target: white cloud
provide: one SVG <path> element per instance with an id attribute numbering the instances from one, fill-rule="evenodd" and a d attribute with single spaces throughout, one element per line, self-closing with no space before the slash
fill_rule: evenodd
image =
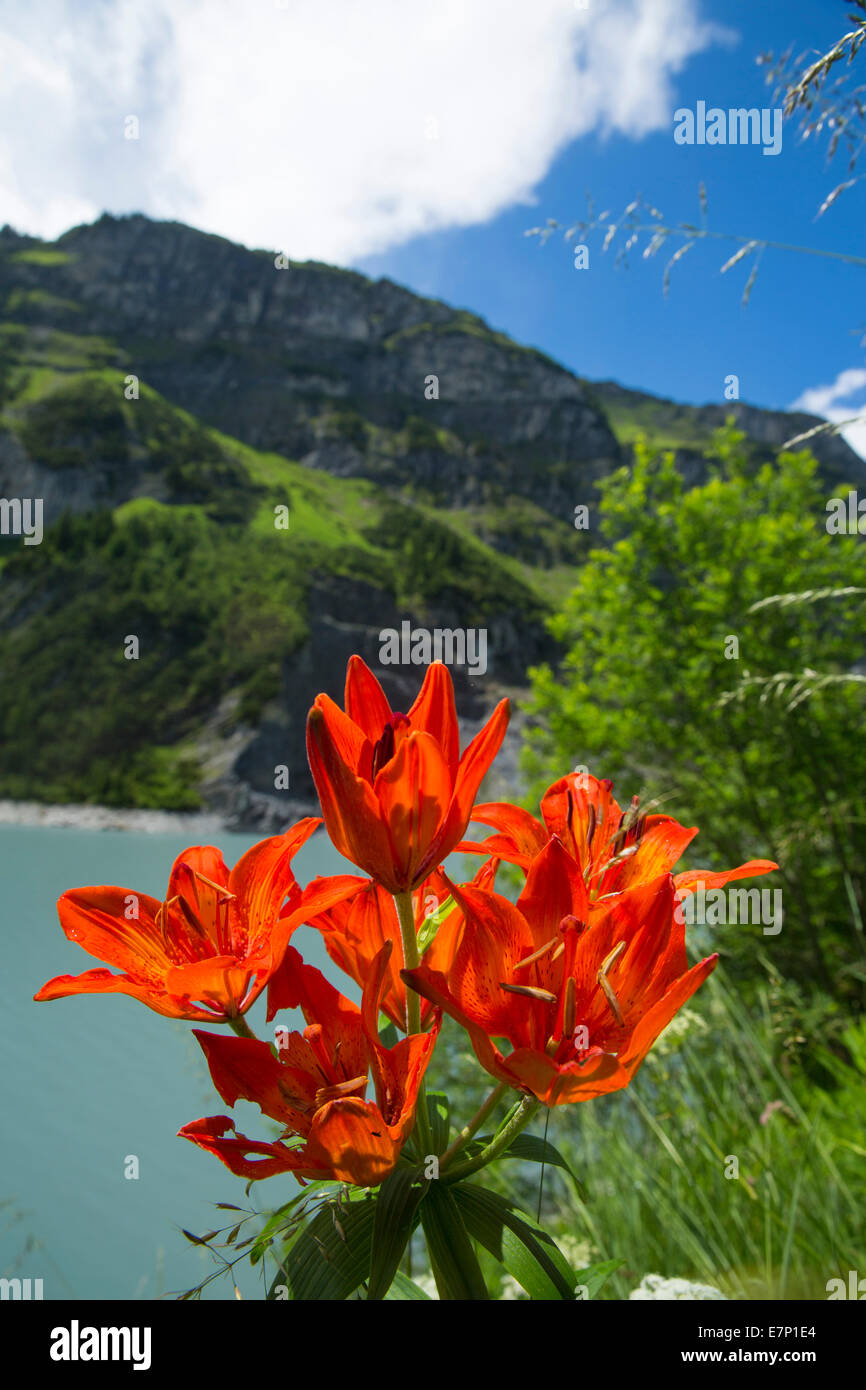
<path id="1" fill-rule="evenodd" d="M 840 372 L 833 383 L 806 389 L 789 408 L 820 416 L 835 423 L 861 415 L 866 416 L 866 368 L 849 368 Z M 840 431 L 843 438 L 862 458 L 866 459 L 866 417 Z"/>
<path id="2" fill-rule="evenodd" d="M 567 143 L 592 130 L 638 137 L 669 126 L 675 101 L 672 80 L 690 57 L 723 35 L 701 19 L 697 0 L 589 0 L 586 10 L 566 0 L 249 0 L 21 0 L 0 19 L 0 62 L 5 73 L 0 105 L 0 215 L 19 229 L 49 237 L 106 209 L 177 218 L 252 245 L 280 248 L 292 256 L 349 262 L 433 229 L 482 223 L 512 205 L 533 202 L 535 188 Z M 123 119 L 132 113 L 141 119 L 140 140 L 123 139 Z"/>

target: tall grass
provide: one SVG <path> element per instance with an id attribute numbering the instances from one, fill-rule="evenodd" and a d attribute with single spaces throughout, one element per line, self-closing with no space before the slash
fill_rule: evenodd
<path id="1" fill-rule="evenodd" d="M 547 1227 L 570 1243 L 589 1242 L 592 1260 L 623 1259 L 626 1265 L 607 1284 L 603 1298 L 625 1298 L 647 1272 L 711 1283 L 731 1298 L 825 1299 L 827 1281 L 855 1269 L 866 1275 L 866 1248 L 862 1230 L 866 1184 L 866 1022 L 850 1023 L 833 1052 L 824 1042 L 828 1012 L 803 1001 L 772 974 L 744 1000 L 716 972 L 690 1008 L 677 1017 L 626 1092 L 551 1112 L 549 1138 L 571 1162 L 589 1192 L 584 1206 L 553 1169 L 544 1174 Z"/>

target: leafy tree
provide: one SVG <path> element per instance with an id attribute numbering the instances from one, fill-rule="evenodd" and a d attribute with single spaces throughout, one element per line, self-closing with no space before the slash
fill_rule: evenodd
<path id="1" fill-rule="evenodd" d="M 808 453 L 781 454 L 777 466 L 750 464 L 742 435 L 729 426 L 718 434 L 706 484 L 688 490 L 669 453 L 655 453 L 639 442 L 633 467 L 620 470 L 601 483 L 601 533 L 607 546 L 592 551 L 569 598 L 548 625 L 567 650 L 560 670 L 533 668 L 528 764 L 539 791 L 564 768 L 580 764 L 615 781 L 620 800 L 638 792 L 663 799 L 663 810 L 702 828 L 690 860 L 697 868 L 763 855 L 779 862 L 780 872 L 751 886 L 783 888 L 784 921 L 780 935 L 763 935 L 756 926 L 719 928 L 713 934 L 723 950 L 733 948 L 732 965 L 760 949 L 771 952 L 775 964 L 839 997 L 866 995 L 866 943 L 862 920 L 866 882 L 866 741 L 862 736 L 865 678 L 852 669 L 866 651 L 866 549 L 857 536 L 829 534 L 827 498 Z"/>

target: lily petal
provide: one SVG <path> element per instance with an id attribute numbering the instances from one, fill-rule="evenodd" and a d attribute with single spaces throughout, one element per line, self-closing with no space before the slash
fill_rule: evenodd
<path id="1" fill-rule="evenodd" d="M 778 870 L 779 865 L 772 861 L 759 859 L 749 861 L 735 869 L 718 872 L 712 872 L 704 870 L 693 870 L 675 875 L 674 882 L 679 894 L 689 893 L 701 888 L 708 890 L 723 887 L 729 882 Z"/>
<path id="2" fill-rule="evenodd" d="M 184 1000 L 171 996 L 162 989 L 153 988 L 135 981 L 129 975 L 117 975 L 106 969 L 93 969 L 76 976 L 69 975 L 59 976 L 47 982 L 34 997 L 34 1001 L 41 1002 L 81 994 L 124 994 L 140 1001 L 162 1016 L 211 1022 L 215 1021 L 215 1013 L 202 1008 L 191 1007 Z"/>
<path id="3" fill-rule="evenodd" d="M 429 871 L 425 866 L 430 847 L 446 817 L 451 797 L 450 776 L 440 748 L 431 734 L 413 732 L 401 742 L 395 755 L 378 774 L 373 787 L 391 840 L 393 869 L 386 879 L 382 866 L 376 876 L 392 893 L 416 888 Z"/>
<path id="4" fill-rule="evenodd" d="M 354 654 L 348 661 L 345 689 L 345 713 L 362 731 L 371 744 L 375 745 L 392 715 L 391 707 L 378 680 L 360 657 Z"/>
<path id="5" fill-rule="evenodd" d="M 446 666 L 440 662 L 435 662 L 428 666 L 422 686 L 407 716 L 412 729 L 430 734 L 440 747 L 448 769 L 451 783 L 455 780 L 459 763 L 459 732 L 452 679 Z"/>

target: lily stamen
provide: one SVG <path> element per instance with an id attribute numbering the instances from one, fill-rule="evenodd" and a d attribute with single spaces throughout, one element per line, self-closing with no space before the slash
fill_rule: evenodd
<path id="1" fill-rule="evenodd" d="M 197 869 L 193 869 L 194 876 L 199 879 L 213 889 L 219 894 L 227 899 L 235 899 L 236 895 L 223 886 L 216 883 Z"/>
<path id="2" fill-rule="evenodd" d="M 620 1027 L 624 1026 L 624 1020 L 616 994 L 607 978 L 607 973 L 625 949 L 626 941 L 620 941 L 604 960 L 597 974 L 597 981 L 603 992 L 616 1022 Z"/>
<path id="3" fill-rule="evenodd" d="M 536 951 L 531 955 L 520 962 L 514 967 L 515 971 L 522 969 L 541 959 L 552 949 L 559 943 L 559 936 L 554 936 L 550 941 Z"/>
<path id="4" fill-rule="evenodd" d="M 600 968 L 599 973 L 606 976 L 612 966 L 626 948 L 626 942 L 622 939 L 604 960 Z"/>
<path id="5" fill-rule="evenodd" d="M 499 987 L 511 993 L 521 995 L 547 1003 L 557 1003 L 557 996 L 544 989 L 528 986 L 513 985 L 501 982 Z"/>
<path id="6" fill-rule="evenodd" d="M 616 1022 L 620 1027 L 624 1026 L 624 1021 L 617 997 L 612 987 L 604 975 L 599 971 L 597 978 L 598 983 L 602 990 Z"/>
<path id="7" fill-rule="evenodd" d="M 317 1109 L 329 1101 L 343 1098 L 365 1090 L 367 1083 L 367 1075 L 361 1075 L 352 1079 L 319 1089 L 316 1094 L 315 1102 Z"/>
<path id="8" fill-rule="evenodd" d="M 614 856 L 603 864 L 597 867 L 591 875 L 585 872 L 585 878 L 589 881 L 590 877 L 593 879 L 602 879 L 607 870 L 612 867 L 637 853 L 639 847 L 636 843 L 626 847 L 621 850 Z M 587 870 L 591 867 L 587 865 Z"/>
<path id="9" fill-rule="evenodd" d="M 571 1036 L 574 1032 L 576 1017 L 576 986 L 574 977 L 569 977 L 565 990 L 565 1003 L 563 1019 L 563 1036 Z"/>

